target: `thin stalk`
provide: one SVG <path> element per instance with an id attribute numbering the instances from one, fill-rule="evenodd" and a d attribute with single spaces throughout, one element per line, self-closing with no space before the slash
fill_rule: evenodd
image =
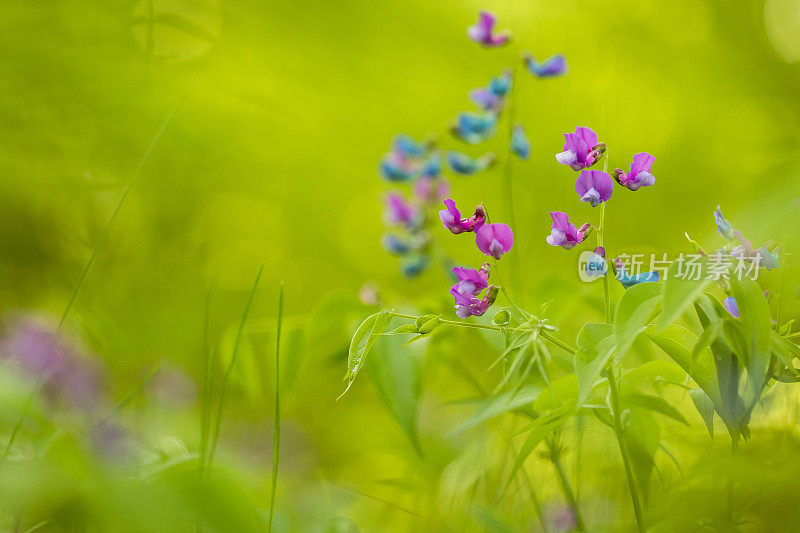
<path id="1" fill-rule="evenodd" d="M 498 261 L 494 261 L 493 265 L 492 270 L 494 274 L 497 278 L 500 285 L 500 289 L 508 301 L 516 311 L 520 314 L 522 318 L 529 318 L 531 315 L 519 307 L 511 297 L 504 284 L 501 276 Z"/>
<path id="2" fill-rule="evenodd" d="M 574 492 L 572 488 L 560 457 L 561 452 L 552 438 L 548 438 L 547 443 L 549 450 L 550 459 L 558 474 L 563 493 L 575 517 L 576 523 L 576 529 L 579 531 L 585 531 L 585 527 Z"/>
<path id="3" fill-rule="evenodd" d="M 272 530 L 278 476 L 280 432 L 280 347 L 285 295 L 284 282 L 281 282 L 278 306 L 276 343 L 275 364 L 275 406 L 273 436 L 272 480 L 271 486 L 270 507 L 268 527 L 270 533 Z"/>
<path id="4" fill-rule="evenodd" d="M 235 365 L 244 328 L 250 309 L 256 291 L 264 268 L 263 263 L 260 267 L 247 300 L 237 332 L 230 361 L 225 372 L 221 386 L 221 394 L 216 414 L 216 422 L 210 443 L 207 464 L 207 469 L 213 465 L 213 460 L 220 432 L 223 410 L 231 374 Z"/>
<path id="5" fill-rule="evenodd" d="M 517 94 L 518 85 L 517 72 L 519 61 L 514 61 L 512 69 L 512 84 L 510 98 L 510 103 L 508 109 L 508 150 L 506 156 L 505 170 L 503 176 L 503 189 L 505 206 L 510 226 L 515 230 L 519 229 L 516 223 L 513 200 L 512 162 L 513 156 L 511 145 L 516 116 Z M 521 283 L 519 259 L 519 255 L 515 254 L 511 259 L 512 269 L 512 281 L 515 287 L 519 288 Z"/>
<path id="6" fill-rule="evenodd" d="M 639 533 L 645 533 L 645 528 L 639 492 L 634 475 L 621 421 L 618 387 L 614 368 L 610 368 L 608 372 L 608 378 L 611 400 L 611 407 L 613 418 L 614 431 L 618 442 L 624 466 L 637 524 Z"/>
<path id="7" fill-rule="evenodd" d="M 210 302 L 211 294 L 209 290 L 206 296 L 204 315 L 203 338 L 203 379 L 202 396 L 201 419 L 200 466 L 200 476 L 204 477 L 207 456 L 210 428 L 211 400 L 213 388 L 213 358 L 209 342 L 209 330 Z"/>
<path id="8" fill-rule="evenodd" d="M 727 507 L 726 516 L 729 522 L 733 523 L 735 511 L 735 482 L 729 478 L 727 485 Z M 739 440 L 739 433 L 733 434 L 732 432 L 731 437 L 731 456 L 735 457 L 738 452 Z"/>

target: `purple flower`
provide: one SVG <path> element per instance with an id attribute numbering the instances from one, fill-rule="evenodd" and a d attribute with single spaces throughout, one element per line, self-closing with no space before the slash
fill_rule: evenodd
<path id="1" fill-rule="evenodd" d="M 526 136 L 524 128 L 521 124 L 516 124 L 513 128 L 511 143 L 511 149 L 519 158 L 524 160 L 528 158 L 530 154 L 531 146 L 530 142 Z"/>
<path id="2" fill-rule="evenodd" d="M 513 233 L 508 225 L 500 223 L 485 224 L 476 231 L 476 242 L 477 246 L 483 253 L 496 259 L 500 259 L 504 253 L 509 252 L 513 244 Z"/>
<path id="3" fill-rule="evenodd" d="M 497 112 L 500 110 L 503 99 L 485 87 L 472 90 L 469 94 L 469 99 L 478 106 L 481 110 Z"/>
<path id="4" fill-rule="evenodd" d="M 89 407 L 96 402 L 100 387 L 101 369 L 91 363 L 81 355 L 75 344 L 57 332 L 57 328 L 47 321 L 29 316 L 20 316 L 10 320 L 5 327 L 0 340 L 0 360 L 7 360 L 14 363 L 25 375 L 40 382 L 45 394 L 53 400 L 65 400 L 74 406 Z"/>
<path id="5" fill-rule="evenodd" d="M 626 289 L 631 287 L 631 286 L 646 282 L 659 282 L 659 274 L 657 271 L 645 272 L 634 275 L 628 275 L 624 266 L 621 260 L 618 257 L 615 262 L 616 270 L 616 278 Z"/>
<path id="6" fill-rule="evenodd" d="M 477 113 L 469 112 L 460 112 L 457 117 L 456 123 L 451 130 L 454 135 L 461 140 L 469 144 L 478 144 L 490 138 L 496 132 L 497 115 L 492 112 Z"/>
<path id="7" fill-rule="evenodd" d="M 720 206 L 718 205 L 714 213 L 714 217 L 717 228 L 717 232 L 722 236 L 729 240 L 735 240 L 734 228 L 732 224 L 726 220 L 721 212 Z"/>
<path id="8" fill-rule="evenodd" d="M 470 316 L 482 316 L 494 302 L 498 292 L 498 288 L 492 285 L 487 288 L 483 299 L 479 299 L 476 295 L 466 295 L 458 292 L 458 284 L 451 287 L 450 292 L 453 296 L 455 301 L 456 313 L 458 317 L 464 319 Z"/>
<path id="9" fill-rule="evenodd" d="M 740 317 L 740 313 L 736 299 L 731 296 L 729 296 L 724 299 L 723 304 L 724 308 L 734 317 L 738 318 Z"/>
<path id="10" fill-rule="evenodd" d="M 614 173 L 614 177 L 619 184 L 633 191 L 638 189 L 643 186 L 652 186 L 655 182 L 655 178 L 650 172 L 651 166 L 656 158 L 652 154 L 644 153 L 638 153 L 633 157 L 633 161 L 627 174 L 620 169 L 616 169 Z"/>
<path id="11" fill-rule="evenodd" d="M 562 54 L 555 55 L 541 62 L 537 62 L 535 58 L 530 54 L 526 53 L 523 57 L 526 66 L 530 73 L 539 78 L 547 78 L 561 76 L 567 72 L 567 64 L 565 58 Z"/>
<path id="12" fill-rule="evenodd" d="M 421 201 L 428 204 L 437 203 L 448 195 L 450 188 L 448 181 L 442 178 L 432 179 L 422 177 L 413 184 L 413 191 L 416 198 Z"/>
<path id="13" fill-rule="evenodd" d="M 390 193 L 386 195 L 386 218 L 389 223 L 407 226 L 412 226 L 416 220 L 418 212 L 416 208 L 409 203 L 404 197 L 397 193 Z"/>
<path id="14" fill-rule="evenodd" d="M 455 202 L 451 199 L 446 199 L 444 203 L 447 209 L 439 211 L 440 218 L 445 228 L 455 234 L 466 232 L 476 231 L 483 226 L 486 218 L 485 210 L 482 204 L 476 206 L 474 214 L 468 219 L 462 219 L 460 211 L 456 207 Z"/>
<path id="15" fill-rule="evenodd" d="M 496 47 L 504 45 L 510 40 L 510 32 L 506 30 L 493 33 L 496 17 L 491 13 L 487 11 L 481 11 L 477 22 L 468 28 L 467 33 L 469 38 L 485 47 Z"/>
<path id="16" fill-rule="evenodd" d="M 566 142 L 564 146 L 564 151 L 555 156 L 558 162 L 562 164 L 568 165 L 574 170 L 581 170 L 590 167 L 599 160 L 601 154 L 605 152 L 605 145 L 598 142 L 598 136 L 590 128 L 584 127 L 577 127 L 575 133 L 565 133 Z"/>
<path id="17" fill-rule="evenodd" d="M 613 191 L 613 180 L 607 173 L 597 170 L 582 170 L 575 184 L 576 191 L 583 202 L 589 202 L 592 207 L 595 207 L 601 203 L 610 199 Z"/>
<path id="18" fill-rule="evenodd" d="M 478 158 L 474 158 L 462 153 L 450 150 L 447 154 L 447 160 L 448 164 L 453 171 L 462 175 L 471 175 L 477 172 L 484 170 L 493 164 L 495 160 L 495 155 L 490 152 Z"/>
<path id="19" fill-rule="evenodd" d="M 588 233 L 589 223 L 583 224 L 579 230 L 575 225 L 569 222 L 568 215 L 562 212 L 550 212 L 553 221 L 551 233 L 546 239 L 547 243 L 553 246 L 560 246 L 566 249 L 570 249 L 579 244 L 585 239 Z"/>
<path id="20" fill-rule="evenodd" d="M 484 263 L 479 270 L 471 269 L 460 267 L 455 267 L 451 270 L 457 278 L 458 282 L 451 288 L 456 290 L 459 294 L 470 296 L 477 296 L 481 291 L 487 287 L 490 267 L 490 263 Z"/>
<path id="21" fill-rule="evenodd" d="M 756 250 L 753 247 L 752 242 L 745 238 L 739 230 L 733 230 L 734 236 L 742 243 L 731 250 L 730 255 L 743 261 L 753 263 L 757 266 L 765 267 L 768 271 L 780 267 L 780 256 L 777 249 L 774 253 L 769 250 L 766 243 Z"/>

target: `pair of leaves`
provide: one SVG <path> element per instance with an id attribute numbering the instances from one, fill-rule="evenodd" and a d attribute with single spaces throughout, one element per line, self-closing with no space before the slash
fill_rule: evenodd
<path id="1" fill-rule="evenodd" d="M 345 391 L 337 398 L 337 400 L 344 396 L 349 390 L 358 374 L 363 367 L 367 355 L 370 351 L 379 337 L 385 332 L 388 327 L 392 317 L 391 312 L 383 310 L 370 316 L 362 322 L 356 331 L 351 341 L 348 353 L 347 371 L 344 379 L 348 382 Z"/>

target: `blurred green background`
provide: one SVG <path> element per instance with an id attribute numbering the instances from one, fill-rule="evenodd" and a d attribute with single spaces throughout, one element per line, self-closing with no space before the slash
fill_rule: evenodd
<path id="1" fill-rule="evenodd" d="M 488 505 L 460 513 L 482 494 L 469 480 L 500 459 L 486 449 L 503 447 L 479 432 L 468 439 L 443 436 L 471 411 L 446 404 L 472 392 L 449 363 L 466 368 L 489 388 L 497 381 L 483 371 L 496 352 L 481 338 L 444 332 L 427 346 L 400 353 L 387 343 L 378 354 L 403 354 L 386 375 L 362 380 L 338 403 L 348 338 L 355 323 L 371 310 L 355 297 L 365 282 L 373 282 L 389 305 L 439 312 L 450 307 L 447 279 L 437 267 L 409 281 L 381 247 L 383 195 L 389 187 L 378 177 L 377 164 L 398 131 L 420 139 L 442 131 L 459 111 L 471 108 L 466 94 L 514 64 L 525 49 L 541 57 L 565 53 L 571 72 L 561 79 L 540 81 L 521 70 L 515 85 L 518 121 L 525 125 L 534 149 L 528 162 L 513 161 L 516 248 L 523 275 L 516 294 L 532 309 L 552 299 L 550 316 L 572 335 L 579 322 L 600 316 L 599 293 L 577 282 L 575 256 L 546 245 L 550 210 L 564 210 L 582 222 L 597 214 L 575 200 L 572 175 L 553 160 L 565 133 L 579 125 L 592 127 L 609 147 L 612 165 L 626 168 L 634 152 L 654 153 L 656 186 L 633 194 L 617 191 L 607 213 L 607 239 L 614 253 L 690 251 L 683 233 L 718 247 L 712 215 L 716 205 L 755 242 L 796 239 L 800 110 L 800 42 L 800 7 L 796 1 L 646 1 L 367 2 L 179 0 L 38 2 L 6 0 L 0 20 L 0 304 L 3 314 L 59 317 L 126 184 L 138 176 L 65 325 L 103 369 L 102 398 L 89 415 L 56 415 L 37 400 L 11 461 L 0 474 L 5 526 L 22 531 L 44 520 L 54 531 L 102 520 L 110 530 L 180 530 L 191 527 L 175 509 L 217 508 L 233 522 L 208 520 L 214 530 L 247 530 L 266 508 L 271 464 L 274 324 L 279 283 L 286 285 L 285 400 L 276 527 L 283 531 L 418 530 L 494 529 L 488 523 L 537 523 L 522 499 L 508 502 L 496 518 Z M 197 392 L 203 369 L 205 300 L 210 295 L 209 343 L 225 358 L 259 264 L 265 265 L 222 427 L 219 458 L 228 473 L 205 492 L 172 477 L 158 486 L 167 495 L 160 499 L 111 467 L 83 455 L 79 430 L 112 410 L 159 360 L 162 370 L 117 417 L 136 437 L 137 459 L 157 449 L 165 457 L 199 449 Z M 501 194 L 502 164 L 470 178 L 452 177 L 452 196 L 461 206 L 484 202 L 498 221 L 507 215 Z M 491 9 L 515 37 L 510 47 L 486 51 L 468 40 L 465 33 L 480 9 Z M 598 482 L 609 524 L 627 512 L 615 462 Z M 8 386 L 0 442 L 4 442 L 24 408 L 30 385 Z M 435 235 L 457 262 L 476 266 L 482 259 L 468 239 L 450 239 L 443 228 Z M 506 135 L 501 131 L 488 145 L 470 150 L 447 138 L 443 144 L 477 155 L 490 148 L 505 158 Z M 699 431 L 690 433 L 684 459 L 706 452 L 701 420 L 692 412 Z M 419 458 L 404 434 L 418 432 L 424 454 Z M 552 480 L 544 480 L 543 500 L 559 500 Z M 44 456 L 33 475 L 22 459 Z M 155 137 L 159 136 L 139 173 L 137 169 Z M 151 8 L 158 16 L 152 29 L 146 22 Z M 159 128 L 180 103 L 160 137 Z"/>

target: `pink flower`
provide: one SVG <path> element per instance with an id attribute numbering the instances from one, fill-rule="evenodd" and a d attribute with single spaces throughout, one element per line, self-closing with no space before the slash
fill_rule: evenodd
<path id="1" fill-rule="evenodd" d="M 512 248 L 513 242 L 513 233 L 508 225 L 500 223 L 486 224 L 476 231 L 476 243 L 479 249 L 485 254 L 495 258 L 499 259 Z"/>
<path id="2" fill-rule="evenodd" d="M 589 223 L 583 224 L 579 230 L 576 226 L 569 222 L 567 214 L 562 212 L 550 212 L 553 221 L 551 233 L 546 239 L 547 243 L 553 246 L 560 246 L 566 249 L 570 249 L 583 241 L 588 233 Z"/>
<path id="3" fill-rule="evenodd" d="M 633 191 L 643 186 L 652 186 L 655 182 L 655 178 L 650 172 L 651 166 L 656 158 L 648 153 L 638 153 L 633 157 L 633 161 L 627 174 L 620 169 L 616 169 L 614 173 L 614 177 L 619 184 Z"/>
<path id="4" fill-rule="evenodd" d="M 577 171 L 590 167 L 600 159 L 601 154 L 605 152 L 605 144 L 599 143 L 597 134 L 587 127 L 577 127 L 575 132 L 565 134 L 566 141 L 563 152 L 556 154 L 557 161 L 562 164 L 569 165 L 572 169 Z"/>
<path id="5" fill-rule="evenodd" d="M 481 11 L 477 22 L 468 28 L 467 33 L 469 38 L 485 47 L 496 47 L 504 45 L 508 43 L 510 39 L 510 31 L 506 30 L 494 32 L 494 28 L 496 21 L 495 15 L 487 11 Z"/>
<path id="6" fill-rule="evenodd" d="M 482 203 L 476 206 L 474 214 L 468 219 L 462 219 L 460 211 L 456 207 L 455 202 L 451 199 L 447 199 L 443 202 L 448 209 L 439 211 L 440 218 L 445 228 L 455 234 L 459 234 L 465 232 L 476 231 L 483 226 L 486 216 Z"/>

